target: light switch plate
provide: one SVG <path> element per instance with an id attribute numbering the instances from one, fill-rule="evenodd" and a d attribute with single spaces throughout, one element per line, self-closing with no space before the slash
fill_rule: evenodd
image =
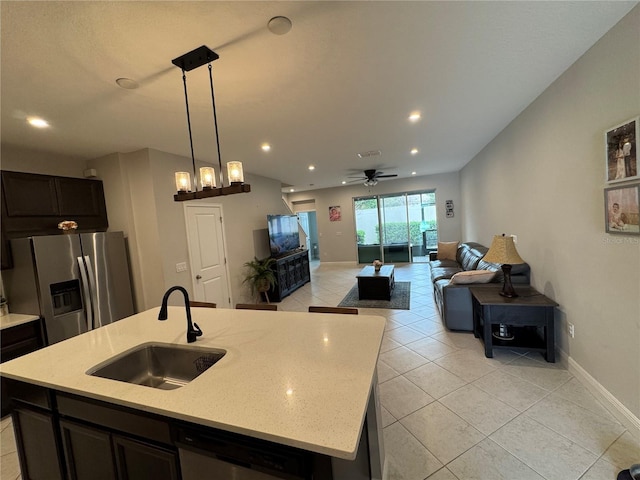
<path id="1" fill-rule="evenodd" d="M 187 266 L 186 262 L 181 262 L 176 264 L 176 272 L 183 272 L 187 270 Z"/>

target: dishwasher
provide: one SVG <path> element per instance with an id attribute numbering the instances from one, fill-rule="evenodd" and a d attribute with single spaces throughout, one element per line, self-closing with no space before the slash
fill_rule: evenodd
<path id="1" fill-rule="evenodd" d="M 307 480 L 313 478 L 313 460 L 311 454 L 297 449 L 231 433 L 209 429 L 199 429 L 195 427 L 180 427 L 178 431 L 177 444 L 180 459 L 182 480 Z"/>

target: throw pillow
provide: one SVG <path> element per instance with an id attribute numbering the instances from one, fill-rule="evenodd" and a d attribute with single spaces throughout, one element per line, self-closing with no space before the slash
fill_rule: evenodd
<path id="1" fill-rule="evenodd" d="M 438 242 L 437 249 L 437 260 L 456 260 L 456 255 L 458 247 L 459 242 Z"/>
<path id="2" fill-rule="evenodd" d="M 453 284 L 462 284 L 485 283 L 489 283 L 494 277 L 496 272 L 488 270 L 472 270 L 470 271 L 459 272 L 453 275 L 450 282 Z"/>

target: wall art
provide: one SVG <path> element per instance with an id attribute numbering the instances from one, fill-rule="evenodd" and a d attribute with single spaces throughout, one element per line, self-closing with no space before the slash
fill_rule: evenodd
<path id="1" fill-rule="evenodd" d="M 640 117 L 635 117 L 606 131 L 605 136 L 606 160 L 606 182 L 611 183 L 632 180 L 640 178 L 638 170 L 637 147 L 637 140 L 640 135 Z"/>

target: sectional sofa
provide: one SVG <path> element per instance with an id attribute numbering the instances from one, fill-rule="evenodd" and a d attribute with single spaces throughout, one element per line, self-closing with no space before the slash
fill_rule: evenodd
<path id="1" fill-rule="evenodd" d="M 439 248 L 440 252 L 431 252 L 430 256 L 431 276 L 435 301 L 440 312 L 443 323 L 449 330 L 468 331 L 473 331 L 473 318 L 471 294 L 469 288 L 502 285 L 503 281 L 503 275 L 500 264 L 486 262 L 481 259 L 487 253 L 488 248 L 478 243 L 472 242 L 459 244 L 453 253 L 443 254 L 445 247 Z M 527 263 L 512 266 L 511 275 L 513 285 L 530 285 L 530 268 Z"/>

